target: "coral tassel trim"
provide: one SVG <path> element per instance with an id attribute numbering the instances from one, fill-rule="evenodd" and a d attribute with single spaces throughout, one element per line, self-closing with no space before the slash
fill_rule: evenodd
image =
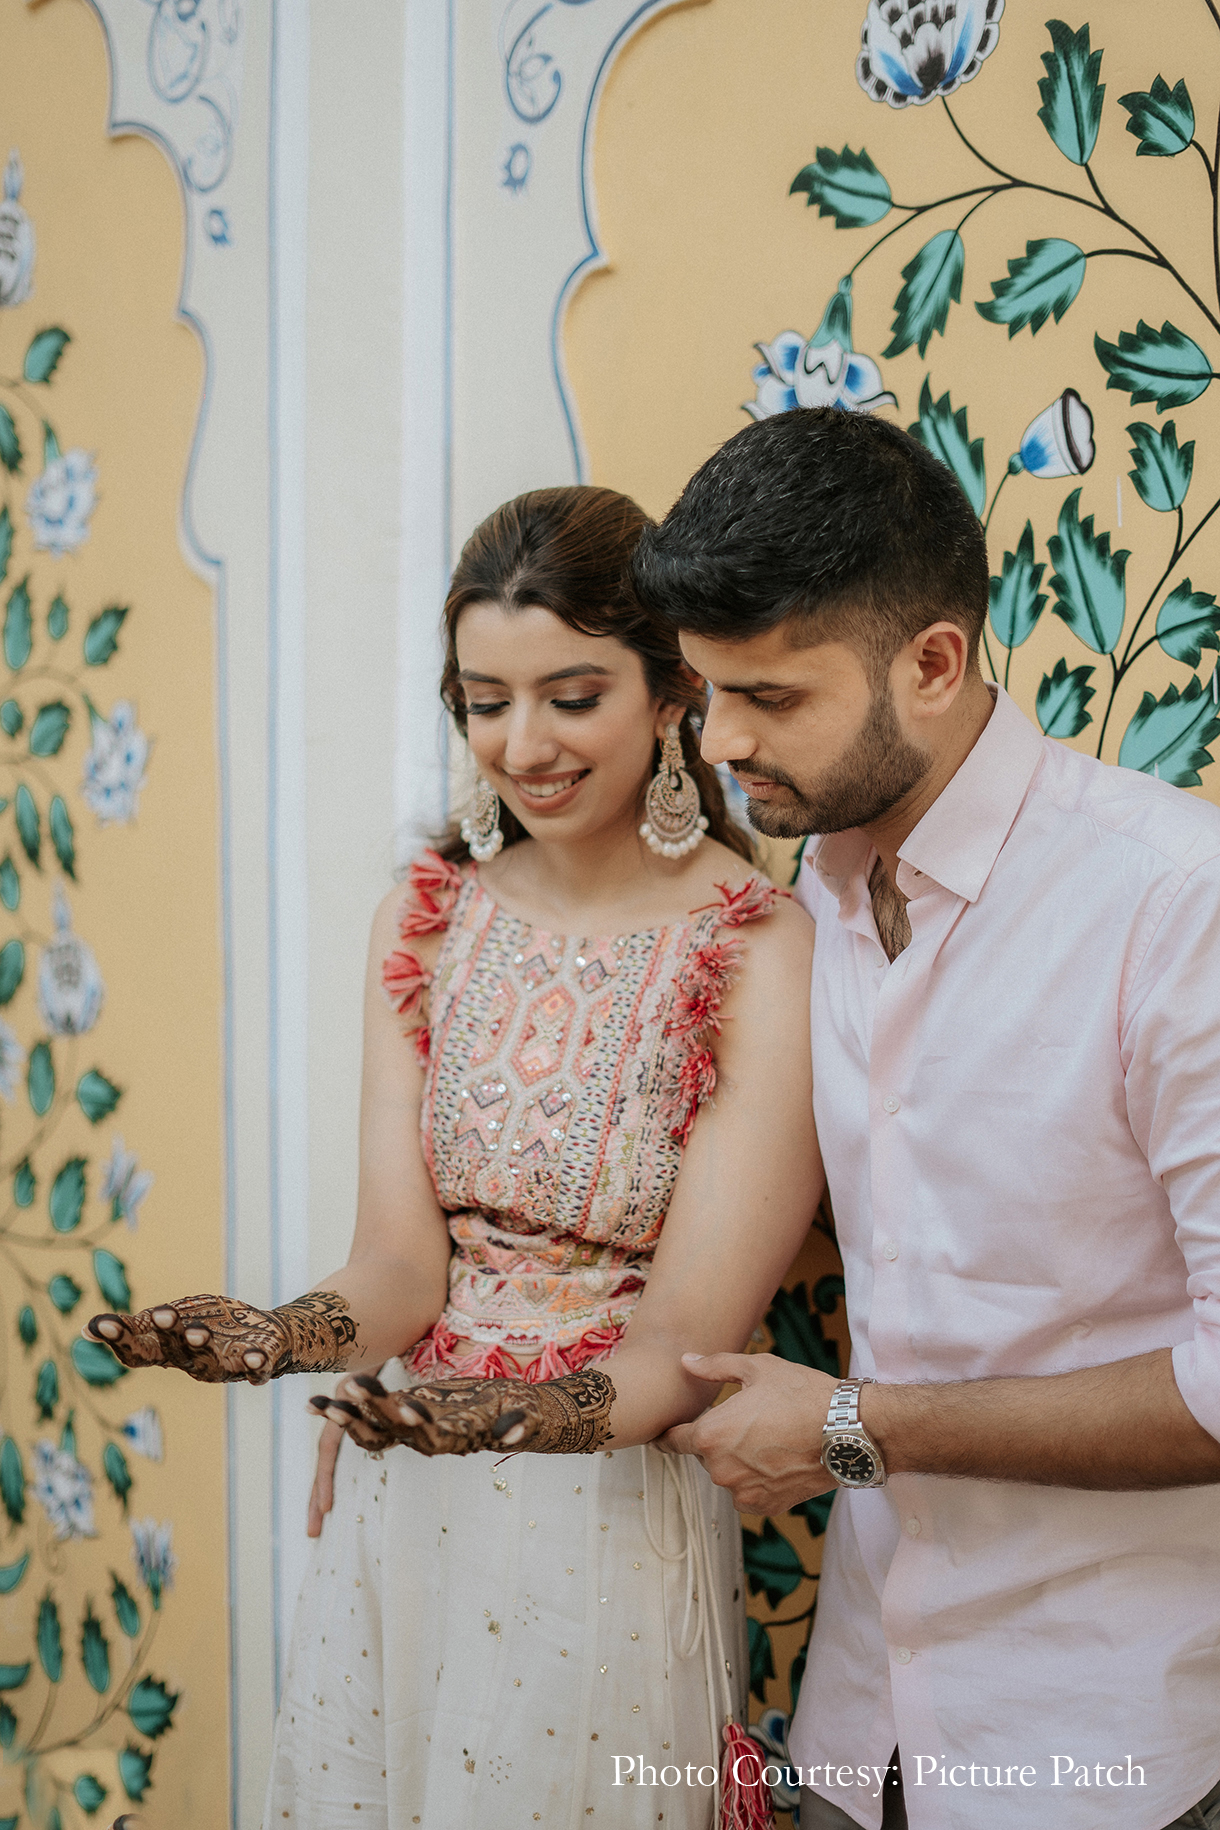
<path id="1" fill-rule="evenodd" d="M 771 1787 L 763 1781 L 763 1762 L 757 1745 L 736 1721 L 727 1724 L 723 1731 L 723 1749 L 721 1769 L 721 1800 L 719 1830 L 773 1830 L 774 1820 Z"/>
<path id="2" fill-rule="evenodd" d="M 433 850 L 426 850 L 410 866 L 407 877 L 408 903 L 399 920 L 399 936 L 404 941 L 445 930 L 466 878 L 460 868 L 445 861 Z M 429 1058 L 429 1033 L 423 1010 L 425 994 L 432 984 L 432 977 L 412 948 L 396 948 L 382 964 L 382 985 L 393 1008 L 403 1017 L 419 1020 L 406 1026 L 404 1034 L 414 1037 L 417 1057 L 424 1066 Z"/>
<path id="3" fill-rule="evenodd" d="M 662 1118 L 672 1138 L 685 1147 L 700 1106 L 713 1096 L 718 1078 L 710 1042 L 721 1030 L 720 1009 L 724 995 L 738 975 L 742 961 L 741 940 L 711 940 L 694 951 L 679 974 L 673 1005 L 665 1027 L 665 1035 L 677 1042 L 675 1079 L 664 1101 Z M 717 885 L 721 901 L 717 927 L 735 929 L 768 916 L 780 892 L 757 876 L 735 892 L 726 885 Z"/>
<path id="4" fill-rule="evenodd" d="M 457 1355 L 457 1347 L 471 1344 L 451 1331 L 442 1318 L 421 1338 L 407 1360 L 409 1371 L 424 1376 L 451 1374 L 480 1378 L 519 1378 L 528 1383 L 539 1383 L 577 1371 L 612 1352 L 622 1338 L 626 1326 L 613 1324 L 589 1330 L 579 1340 L 564 1348 L 550 1341 L 536 1358 L 523 1362 L 498 1345 L 486 1345 L 473 1354 Z"/>

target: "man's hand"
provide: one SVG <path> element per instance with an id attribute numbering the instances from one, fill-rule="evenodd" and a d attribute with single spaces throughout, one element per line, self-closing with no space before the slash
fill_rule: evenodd
<path id="1" fill-rule="evenodd" d="M 714 1482 L 730 1490 L 737 1511 L 773 1515 L 837 1485 L 820 1463 L 821 1433 L 836 1383 L 830 1376 L 770 1355 L 720 1354 L 706 1356 L 683 1354 L 684 1371 L 711 1384 L 738 1383 L 743 1388 L 724 1403 L 706 1411 L 694 1422 L 674 1426 L 657 1441 L 662 1450 L 692 1454 L 703 1463 Z"/>

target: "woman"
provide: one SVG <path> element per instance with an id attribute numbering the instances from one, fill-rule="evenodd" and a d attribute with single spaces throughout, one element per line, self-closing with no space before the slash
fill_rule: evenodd
<path id="1" fill-rule="evenodd" d="M 480 771 L 473 816 L 441 855 L 427 852 L 375 915 L 369 959 L 357 1227 L 349 1264 L 274 1312 L 208 1296 L 88 1324 L 129 1365 L 176 1364 L 199 1378 L 263 1380 L 296 1369 L 346 1371 L 336 1401 L 314 1401 L 373 1455 L 343 1449 L 332 1508 L 302 1594 L 264 1823 L 331 1830 L 338 1822 L 458 1830 L 607 1821 L 707 1830 L 722 1727 L 744 1704 L 746 1673 L 738 1519 L 699 1467 L 645 1446 L 708 1402 L 679 1355 L 745 1346 L 807 1229 L 822 1185 L 811 1113 L 806 1001 L 812 926 L 756 875 L 691 728 L 702 686 L 630 592 L 628 563 L 647 518 L 630 500 L 603 489 L 539 490 L 502 507 L 467 542 L 446 600 L 443 694 Z M 683 1776 L 679 1787 L 646 1787 L 624 1755 Z"/>

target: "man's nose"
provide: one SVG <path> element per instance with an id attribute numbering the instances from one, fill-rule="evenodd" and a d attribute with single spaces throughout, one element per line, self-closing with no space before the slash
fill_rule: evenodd
<path id="1" fill-rule="evenodd" d="M 746 727 L 746 721 L 741 715 L 741 708 L 734 696 L 713 690 L 704 720 L 700 745 L 703 759 L 711 765 L 748 758 L 754 754 L 757 747 L 756 740 Z"/>

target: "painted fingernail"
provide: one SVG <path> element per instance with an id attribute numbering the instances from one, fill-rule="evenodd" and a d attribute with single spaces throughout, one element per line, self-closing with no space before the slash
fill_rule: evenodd
<path id="1" fill-rule="evenodd" d="M 433 1415 L 428 1407 L 418 1400 L 412 1400 L 399 1405 L 399 1415 L 402 1421 L 414 1426 L 420 1422 L 429 1423 L 433 1422 Z"/>
<path id="2" fill-rule="evenodd" d="M 118 1317 L 109 1314 L 92 1317 L 88 1325 L 89 1330 L 97 1337 L 110 1341 L 118 1339 L 122 1332 L 122 1323 Z"/>
<path id="3" fill-rule="evenodd" d="M 203 1326 L 195 1326 L 184 1329 L 184 1338 L 187 1344 L 193 1348 L 200 1348 L 207 1345 L 212 1335 L 209 1329 Z"/>
<path id="4" fill-rule="evenodd" d="M 314 1395 L 308 1401 L 308 1407 L 320 1413 L 325 1413 L 329 1407 L 331 1400 L 325 1396 L 321 1395 Z"/>
<path id="5" fill-rule="evenodd" d="M 176 1310 L 169 1306 L 163 1306 L 152 1310 L 151 1314 L 154 1325 L 163 1330 L 171 1329 L 176 1323 L 178 1319 Z"/>
<path id="6" fill-rule="evenodd" d="M 505 1412 L 492 1424 L 490 1434 L 495 1441 L 507 1444 L 520 1440 L 525 1433 L 523 1427 L 526 1414 L 523 1410 L 516 1409 Z"/>
<path id="7" fill-rule="evenodd" d="M 361 1413 L 358 1407 L 339 1399 L 332 1398 L 328 1402 L 328 1411 L 337 1411 L 344 1417 L 360 1419 Z"/>
<path id="8" fill-rule="evenodd" d="M 384 1398 L 387 1394 L 386 1389 L 375 1376 L 362 1374 L 352 1375 L 350 1382 L 372 1396 L 378 1398 Z"/>
<path id="9" fill-rule="evenodd" d="M 243 1356 L 243 1363 L 254 1370 L 261 1369 L 265 1363 L 266 1356 L 260 1350 L 246 1350 Z M 188 1331 L 188 1340 L 190 1340 L 190 1335 Z"/>

